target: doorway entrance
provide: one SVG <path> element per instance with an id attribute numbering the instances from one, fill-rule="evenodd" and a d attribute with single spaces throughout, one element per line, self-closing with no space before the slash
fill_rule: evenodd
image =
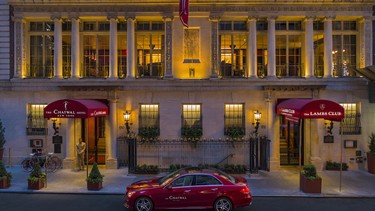
<path id="1" fill-rule="evenodd" d="M 279 150 L 280 148 L 280 165 L 299 165 L 299 149 L 300 125 L 291 121 L 286 120 L 285 116 L 281 114 L 280 119 L 280 133 L 279 137 L 280 143 Z M 304 151 L 303 150 L 304 142 L 303 135 L 302 133 L 301 148 L 301 166 L 304 163 L 303 158 Z M 300 121 L 302 125 L 301 126 L 303 132 L 304 125 L 304 121 Z"/>
<path id="2" fill-rule="evenodd" d="M 105 164 L 106 147 L 105 134 L 105 124 L 106 118 L 104 115 L 103 117 L 99 117 L 87 118 L 87 122 L 85 125 L 85 119 L 82 119 L 82 132 L 83 136 L 87 135 L 88 137 L 83 139 L 88 141 L 87 145 L 88 149 L 87 148 L 88 154 L 88 164 L 92 164 L 95 162 L 98 164 Z"/>

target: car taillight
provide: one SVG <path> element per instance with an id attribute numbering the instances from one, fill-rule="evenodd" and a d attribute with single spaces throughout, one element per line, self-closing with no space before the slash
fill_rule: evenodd
<path id="1" fill-rule="evenodd" d="M 249 188 L 245 186 L 245 188 L 244 186 L 241 190 L 241 193 L 249 193 L 250 192 Z"/>

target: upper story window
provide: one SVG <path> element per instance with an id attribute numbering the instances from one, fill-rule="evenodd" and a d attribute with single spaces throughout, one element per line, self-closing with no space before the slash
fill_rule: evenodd
<path id="1" fill-rule="evenodd" d="M 139 31 L 164 31 L 164 23 L 162 22 L 144 21 L 140 21 L 136 23 L 136 30 Z"/>
<path id="2" fill-rule="evenodd" d="M 357 67 L 357 34 L 358 36 L 357 26 L 355 21 L 333 21 L 333 47 L 332 56 L 333 76 L 339 77 L 356 76 L 356 72 L 352 70 Z"/>
<path id="3" fill-rule="evenodd" d="M 256 25 L 257 31 L 267 31 L 268 29 L 268 22 L 264 20 L 261 20 L 257 21 Z"/>
<path id="4" fill-rule="evenodd" d="M 26 65 L 26 77 L 33 78 L 49 78 L 53 77 L 54 67 L 54 22 L 30 22 L 28 26 L 29 26 L 28 35 L 29 47 L 28 45 L 29 53 L 27 59 L 28 61 Z"/>
<path id="5" fill-rule="evenodd" d="M 275 26 L 277 31 L 276 34 L 276 73 L 277 77 L 303 77 L 303 71 L 304 67 L 302 64 L 302 47 L 304 42 L 302 30 L 301 23 L 300 21 L 277 21 Z"/>
<path id="6" fill-rule="evenodd" d="M 136 76 L 144 78 L 142 77 L 160 78 L 164 76 L 164 22 L 144 21 L 138 21 L 136 27 L 136 32 L 137 64 L 138 66 Z"/>
<path id="7" fill-rule="evenodd" d="M 313 22 L 313 30 L 316 31 L 324 31 L 324 22 L 320 20 L 316 20 L 314 21 Z"/>
<path id="8" fill-rule="evenodd" d="M 158 137 L 160 134 L 160 126 L 159 109 L 159 105 L 157 104 L 140 104 L 139 122 L 138 135 L 143 139 L 152 139 Z"/>
<path id="9" fill-rule="evenodd" d="M 30 32 L 53 32 L 54 30 L 54 22 L 30 22 Z"/>
<path id="10" fill-rule="evenodd" d="M 220 77 L 228 78 L 231 77 L 246 77 L 246 62 L 247 40 L 247 23 L 244 21 L 224 21 L 219 23 L 219 34 L 220 56 Z"/>
<path id="11" fill-rule="evenodd" d="M 357 29 L 357 22 L 355 21 L 333 21 L 332 24 L 332 30 L 347 31 L 356 31 Z"/>
<path id="12" fill-rule="evenodd" d="M 27 124 L 26 132 L 27 130 L 27 135 L 46 135 L 47 133 L 47 119 L 44 118 L 44 109 L 46 105 L 47 104 L 27 104 Z"/>
<path id="13" fill-rule="evenodd" d="M 286 30 L 293 31 L 291 30 L 301 31 L 302 29 L 302 25 L 301 21 L 276 21 L 275 25 L 275 29 L 278 30 Z"/>
<path id="14" fill-rule="evenodd" d="M 342 129 L 343 134 L 348 135 L 361 134 L 361 126 L 360 117 L 361 117 L 359 108 L 359 104 L 355 103 L 340 103 L 340 104 L 344 109 L 344 118 L 342 126 L 340 129 L 341 131 Z"/>
<path id="15" fill-rule="evenodd" d="M 247 25 L 246 21 L 223 21 L 219 23 L 219 30 L 236 31 L 247 31 Z"/>
<path id="16" fill-rule="evenodd" d="M 87 22 L 83 22 L 82 25 L 83 32 L 82 33 L 83 41 L 82 39 L 83 53 L 83 57 L 82 59 L 83 65 L 82 69 L 83 73 L 82 77 L 106 78 L 109 74 L 109 32 L 109 21 L 89 21 Z"/>

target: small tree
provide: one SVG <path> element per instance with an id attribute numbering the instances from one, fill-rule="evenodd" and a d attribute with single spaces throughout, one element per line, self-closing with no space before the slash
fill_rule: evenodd
<path id="1" fill-rule="evenodd" d="M 93 166 L 89 175 L 87 179 L 87 182 L 96 183 L 104 182 L 103 181 L 103 177 L 105 176 L 101 174 L 98 168 L 97 163 L 93 163 Z"/>
<path id="2" fill-rule="evenodd" d="M 8 172 L 7 171 L 2 161 L 0 159 L 0 180 L 5 177 L 8 178 L 9 181 L 12 177 L 12 174 Z"/>
<path id="3" fill-rule="evenodd" d="M 31 183 L 35 183 L 39 181 L 39 179 L 42 179 L 43 182 L 45 182 L 46 176 L 46 174 L 42 172 L 42 171 L 41 167 L 39 163 L 33 163 L 33 169 L 30 174 L 28 179 Z"/>
<path id="4" fill-rule="evenodd" d="M 370 148 L 369 154 L 374 155 L 375 155 L 375 134 L 373 133 L 368 137 L 370 138 L 369 145 L 369 150 Z"/>
<path id="5" fill-rule="evenodd" d="M 3 126 L 1 119 L 0 120 L 0 149 L 4 148 L 5 142 L 6 144 L 5 135 L 5 128 Z"/>
<path id="6" fill-rule="evenodd" d="M 305 165 L 303 168 L 302 173 L 301 171 L 302 175 L 303 175 L 310 180 L 313 180 L 319 178 L 319 175 L 318 177 L 316 169 L 314 165 Z"/>

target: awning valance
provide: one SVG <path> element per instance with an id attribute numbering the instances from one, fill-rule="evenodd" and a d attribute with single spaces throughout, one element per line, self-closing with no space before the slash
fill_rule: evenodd
<path id="1" fill-rule="evenodd" d="M 313 119 L 322 118 L 334 121 L 341 121 L 344 117 L 344 108 L 339 104 L 332 101 L 327 100 L 305 99 L 289 99 L 284 101 L 283 101 L 277 105 L 277 113 L 285 116 L 287 120 L 297 122 L 301 119 L 308 118 Z"/>
<path id="2" fill-rule="evenodd" d="M 61 99 L 63 100 L 58 100 L 51 103 L 47 105 L 44 109 L 44 118 L 86 118 L 104 116 L 108 116 L 108 106 L 103 102 L 98 100 L 82 99 Z"/>

